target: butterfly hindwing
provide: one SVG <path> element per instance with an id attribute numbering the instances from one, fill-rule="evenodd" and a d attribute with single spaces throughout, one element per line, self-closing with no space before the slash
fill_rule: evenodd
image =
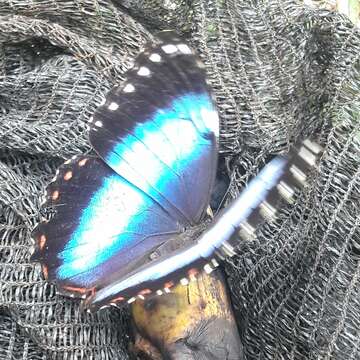
<path id="1" fill-rule="evenodd" d="M 121 274 L 133 267 L 139 259 L 175 234 L 182 231 L 181 226 L 170 214 L 143 192 L 118 175 L 101 160 L 94 157 L 78 157 L 61 166 L 56 177 L 47 190 L 45 207 L 54 208 L 55 214 L 49 221 L 40 223 L 32 233 L 38 246 L 32 258 L 41 262 L 49 279 L 55 281 L 62 290 L 80 295 L 91 289 L 100 287 L 107 283 L 112 274 Z"/>
<path id="2" fill-rule="evenodd" d="M 95 113 L 91 124 L 90 137 L 91 144 L 108 165 L 120 175 L 147 194 L 181 222 L 185 224 L 196 224 L 201 220 L 208 205 L 216 170 L 217 154 L 218 119 L 214 104 L 205 79 L 205 72 L 199 60 L 184 42 L 170 34 L 161 35 L 159 44 L 144 51 L 136 61 L 134 67 L 127 73 L 127 79 L 123 85 L 113 89 L 102 106 Z"/>
<path id="3" fill-rule="evenodd" d="M 118 277 L 113 281 L 89 297 L 86 302 L 90 309 L 96 309 L 110 303 L 131 302 L 138 298 L 143 298 L 152 294 L 160 294 L 166 292 L 170 292 L 172 287 L 178 282 L 185 286 L 202 271 L 209 273 L 219 264 L 217 260 L 231 257 L 237 254 L 235 250 L 241 239 L 246 242 L 252 242 L 256 237 L 256 229 L 265 223 L 275 221 L 280 215 L 280 208 L 294 202 L 297 193 L 307 184 L 309 172 L 313 170 L 322 152 L 322 147 L 307 139 L 295 144 L 287 155 L 275 157 L 263 167 L 256 177 L 252 179 L 238 197 L 223 212 L 218 214 L 204 232 L 200 226 L 201 235 L 195 233 L 184 238 L 187 232 L 176 236 L 157 249 L 159 256 L 155 260 L 145 262 L 131 271 Z M 170 248 L 178 237 L 184 240 L 179 248 L 174 246 L 170 256 L 164 247 Z M 188 237 L 192 241 L 186 241 Z"/>
<path id="4" fill-rule="evenodd" d="M 120 305 L 125 302 L 131 303 L 137 298 L 144 299 L 144 298 L 171 292 L 173 287 L 179 283 L 186 285 L 191 281 L 195 280 L 197 275 L 205 269 L 208 274 L 219 265 L 215 258 L 210 259 L 202 258 L 197 252 L 197 246 L 195 242 L 180 249 L 176 250 L 170 256 L 163 256 L 153 261 L 145 263 L 123 276 L 118 277 L 111 283 L 90 296 L 85 303 L 92 311 L 103 307 L 109 304 Z M 183 263 L 184 257 L 192 258 L 192 261 L 186 264 Z"/>

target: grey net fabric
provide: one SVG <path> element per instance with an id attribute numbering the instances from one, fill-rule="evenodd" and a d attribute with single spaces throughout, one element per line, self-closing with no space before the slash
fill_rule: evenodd
<path id="1" fill-rule="evenodd" d="M 128 312 L 112 308 L 93 314 L 80 312 L 78 302 L 55 294 L 55 288 L 43 279 L 39 265 L 30 263 L 32 227 L 39 221 L 41 194 L 61 162 L 75 154 L 92 152 L 87 137 L 86 122 L 111 87 L 122 79 L 133 58 L 159 29 L 173 29 L 188 39 L 204 60 L 216 98 L 221 118 L 220 161 L 226 165 L 231 182 L 226 201 L 236 196 L 243 186 L 273 154 L 285 151 L 298 136 L 314 136 L 325 149 L 319 165 L 294 205 L 284 208 L 275 222 L 261 226 L 256 241 L 239 244 L 239 255 L 227 261 L 225 265 L 245 353 L 248 359 L 358 359 L 360 355 L 359 279 L 360 273 L 360 192 L 359 72 L 360 34 L 347 19 L 338 14 L 303 6 L 297 1 L 155 0 L 146 1 L 52 0 L 1 0 L 0 5 L 0 359 L 128 359 Z"/>

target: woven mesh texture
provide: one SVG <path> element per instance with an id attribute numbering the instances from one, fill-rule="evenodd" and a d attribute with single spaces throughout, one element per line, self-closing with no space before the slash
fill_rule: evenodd
<path id="1" fill-rule="evenodd" d="M 109 89 L 122 79 L 133 58 L 158 30 L 168 28 L 178 31 L 198 50 L 206 64 L 221 116 L 221 161 L 227 164 L 230 180 L 227 201 L 234 197 L 270 156 L 286 149 L 297 136 L 314 135 L 325 148 L 324 154 L 306 189 L 293 206 L 284 209 L 275 223 L 260 227 L 256 242 L 239 244 L 240 255 L 226 262 L 225 267 L 247 359 L 358 359 L 360 355 L 360 284 L 360 135 L 359 128 L 360 112 L 359 73 L 360 33 L 344 16 L 306 7 L 296 1 L 280 0 L 194 0 L 103 1 L 97 0 L 1 0 L 0 5 L 0 359 L 128 359 L 128 315 L 125 310 L 107 309 L 95 314 L 80 313 L 78 302 L 56 295 L 54 287 L 43 280 L 40 267 L 29 262 L 31 243 L 30 232 L 39 219 L 40 197 L 60 162 L 72 155 L 91 151 L 87 138 L 86 122 Z"/>

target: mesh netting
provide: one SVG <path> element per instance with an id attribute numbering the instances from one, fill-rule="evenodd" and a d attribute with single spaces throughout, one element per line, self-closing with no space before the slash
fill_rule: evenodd
<path id="1" fill-rule="evenodd" d="M 78 302 L 56 295 L 54 287 L 44 281 L 39 266 L 29 262 L 31 244 L 30 232 L 39 219 L 40 199 L 46 183 L 53 177 L 56 168 L 66 157 L 90 151 L 85 123 L 111 86 L 122 79 L 133 58 L 158 29 L 170 28 L 177 30 L 198 50 L 206 64 L 221 116 L 221 152 L 231 180 L 228 200 L 235 196 L 271 155 L 283 151 L 297 136 L 314 135 L 326 149 L 308 187 L 293 206 L 283 210 L 277 221 L 260 229 L 257 241 L 239 245 L 240 255 L 225 263 L 245 352 L 248 359 L 357 359 L 360 355 L 359 279 L 360 273 L 360 189 L 359 74 L 360 34 L 347 19 L 338 14 L 303 6 L 297 1 L 155 0 L 146 1 L 52 0 L 14 0 L 0 2 L 0 304 L 0 358 L 13 359 L 81 358 L 88 359 L 127 359 L 128 313 L 112 308 L 94 314 L 80 313 Z"/>

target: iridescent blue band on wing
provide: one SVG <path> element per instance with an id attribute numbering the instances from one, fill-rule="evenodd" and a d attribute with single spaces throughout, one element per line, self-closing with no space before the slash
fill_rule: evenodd
<path id="1" fill-rule="evenodd" d="M 54 279 L 62 288 L 74 288 L 90 289 L 96 285 L 106 283 L 113 275 L 129 271 L 129 267 L 136 266 L 137 262 L 150 251 L 179 232 L 183 231 L 183 227 L 174 218 L 143 192 L 118 175 L 100 159 L 95 157 L 77 157 L 61 166 L 57 176 L 47 189 L 47 204 L 57 209 L 56 213 L 50 221 L 41 223 L 34 230 L 33 235 L 39 244 L 32 258 L 42 261 L 50 280 Z"/>
<path id="2" fill-rule="evenodd" d="M 138 244 L 141 236 L 145 238 L 156 232 L 176 232 L 176 228 L 173 222 L 160 211 L 158 206 L 147 196 L 120 177 L 116 173 L 104 178 L 101 186 L 91 197 L 88 204 L 81 213 L 76 229 L 58 256 L 62 263 L 57 270 L 57 276 L 59 280 L 85 276 L 91 278 L 96 278 L 96 268 L 99 264 L 104 267 L 104 263 L 119 253 L 119 251 L 123 251 L 122 259 L 116 262 L 125 264 L 131 248 Z M 152 242 L 150 248 L 157 243 Z M 86 273 L 92 271 L 92 276 Z M 145 229 L 144 223 L 148 224 Z M 84 278 L 83 283 L 87 283 Z"/>
<path id="3" fill-rule="evenodd" d="M 148 118 L 133 124 L 132 128 L 127 130 L 121 137 L 112 141 L 113 145 L 101 154 L 108 165 L 120 175 L 146 193 L 170 212 L 178 213 L 179 219 L 190 224 L 196 224 L 203 215 L 202 210 L 209 201 L 209 192 L 200 189 L 199 187 L 209 188 L 213 181 L 214 167 L 217 153 L 216 140 L 219 130 L 219 123 L 217 113 L 210 96 L 208 93 L 190 93 L 174 99 L 167 107 L 161 108 L 150 114 Z M 187 196 L 185 196 L 195 189 L 198 196 L 189 200 Z M 120 124 L 122 119 L 116 119 Z M 97 133 L 102 133 L 100 128 Z M 93 139 L 98 135 L 93 134 Z"/>

